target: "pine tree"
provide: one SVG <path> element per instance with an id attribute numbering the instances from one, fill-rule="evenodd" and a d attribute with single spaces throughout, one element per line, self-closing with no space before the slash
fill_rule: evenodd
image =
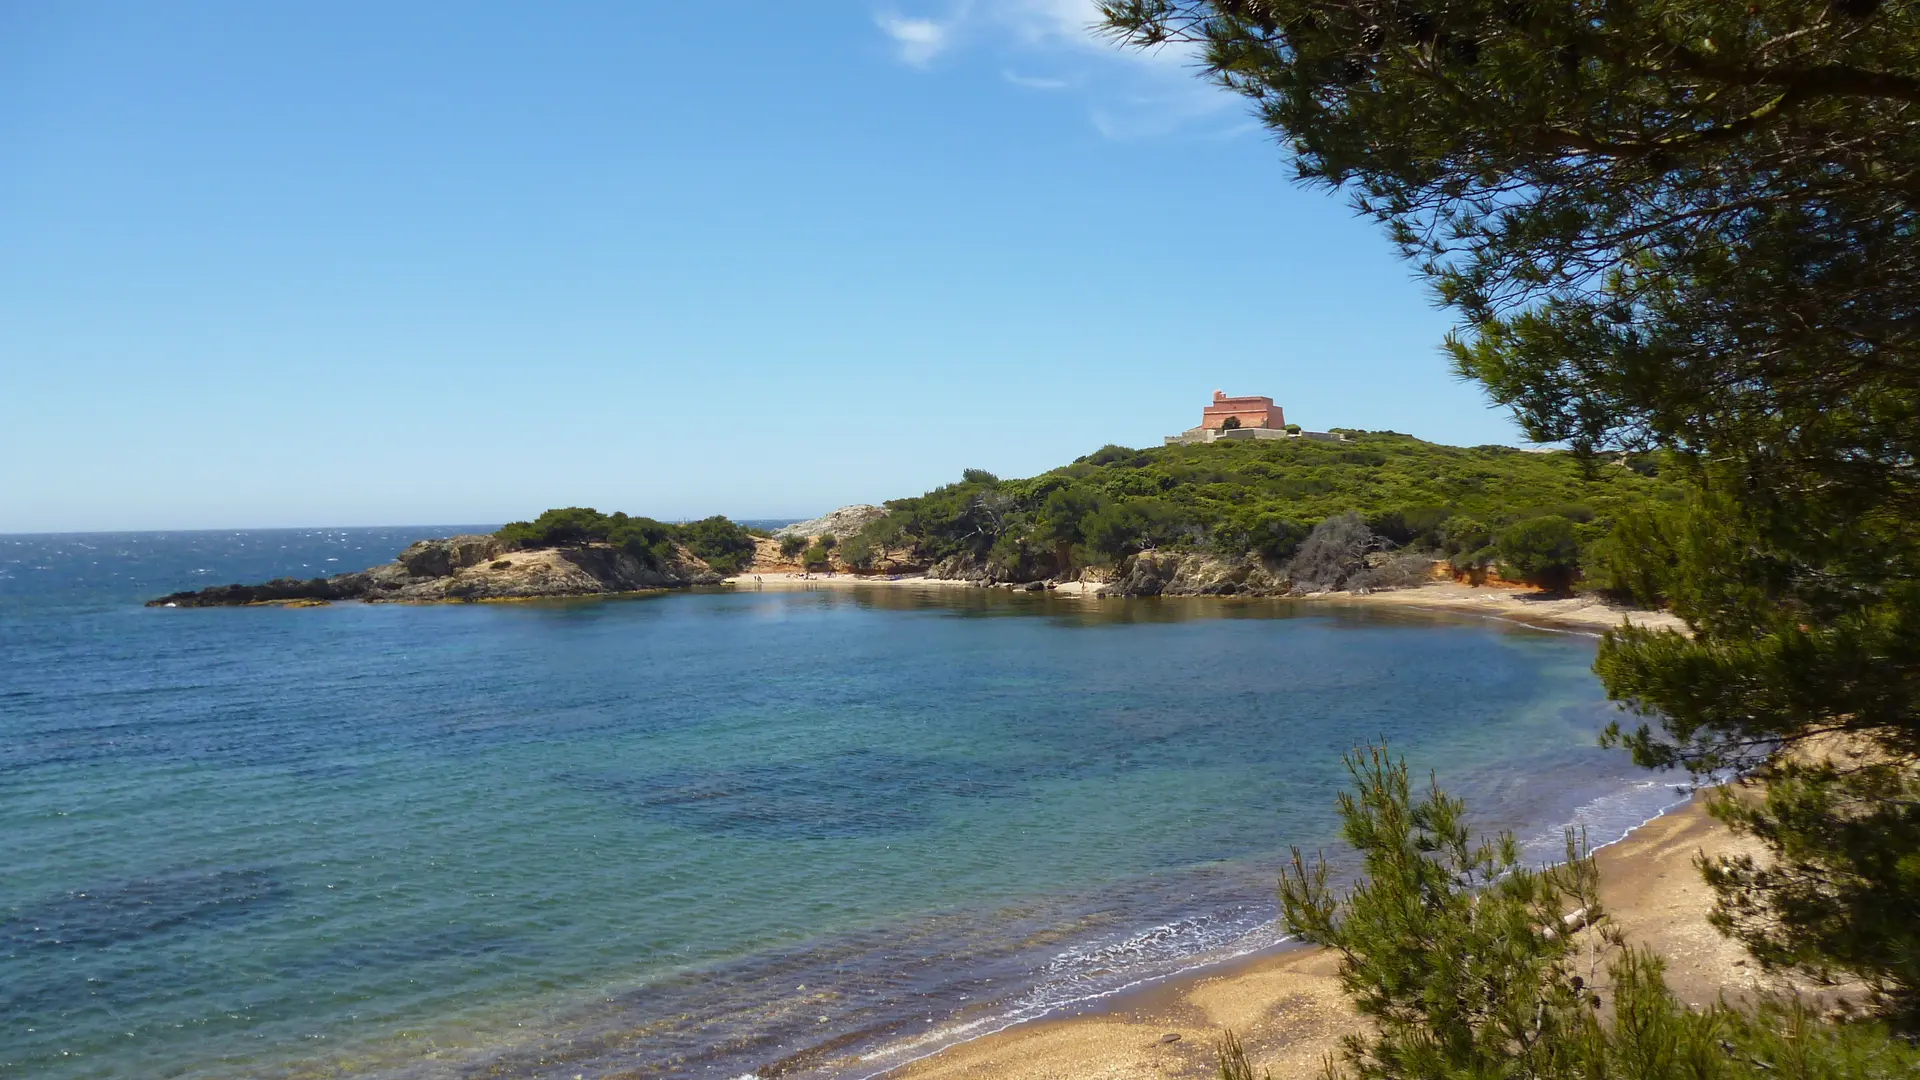
<path id="1" fill-rule="evenodd" d="M 1920 1026 L 1920 666 L 1920 294 L 1920 3 L 1907 0 L 1112 0 L 1101 5 L 1109 30 L 1137 47 L 1192 46 L 1213 78 L 1251 100 L 1308 183 L 1344 190 L 1420 268 L 1461 321 L 1447 344 L 1459 373 L 1481 381 L 1536 440 L 1567 442 L 1583 455 L 1665 448 L 1694 492 L 1687 504 L 1626 524 L 1605 552 L 1614 583 L 1669 601 L 1693 632 L 1619 630 L 1604 642 L 1599 670 L 1611 694 L 1647 719 L 1619 736 L 1643 763 L 1711 776 L 1742 768 L 1769 793 L 1763 801 L 1720 800 L 1718 813 L 1767 842 L 1773 862 L 1708 867 L 1721 901 L 1717 919 L 1768 963 L 1848 971 L 1869 981 L 1886 1016 L 1914 1033 Z"/>

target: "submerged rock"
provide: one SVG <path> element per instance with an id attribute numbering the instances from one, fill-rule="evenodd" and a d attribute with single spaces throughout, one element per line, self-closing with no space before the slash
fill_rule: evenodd
<path id="1" fill-rule="evenodd" d="M 720 583 L 723 578 L 685 548 L 675 544 L 670 556 L 656 565 L 644 563 L 627 552 L 602 543 L 515 551 L 495 536 L 466 535 L 418 542 L 408 547 L 393 562 L 354 573 L 305 580 L 284 578 L 256 585 L 227 585 L 172 594 L 149 601 L 147 606 L 194 607 L 347 600 L 374 602 L 437 602 L 585 596 Z"/>

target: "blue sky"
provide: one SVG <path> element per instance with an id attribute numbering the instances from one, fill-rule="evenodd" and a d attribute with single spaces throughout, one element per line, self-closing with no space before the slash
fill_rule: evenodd
<path id="1" fill-rule="evenodd" d="M 1284 160 L 1238 102 L 1197 81 L 1182 57 L 1125 55 L 1088 35 L 1083 0 L 726 4 L 723 17 L 668 3 L 40 3 L 0 0 L 0 531 L 488 522 L 576 503 L 670 518 L 795 516 L 922 491 L 972 467 L 1028 476 L 1111 442 L 1142 447 L 1192 424 L 1211 389 L 1273 395 L 1298 424 L 1393 429 L 1451 443 L 1515 442 L 1517 429 L 1473 387 L 1453 380 L 1437 348 L 1450 320 L 1341 197 L 1293 186 Z"/>

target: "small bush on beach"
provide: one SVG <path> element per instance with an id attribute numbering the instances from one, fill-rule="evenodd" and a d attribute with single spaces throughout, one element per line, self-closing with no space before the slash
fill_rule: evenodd
<path id="1" fill-rule="evenodd" d="M 1888 1080 L 1920 1074 L 1920 1051 L 1875 1024 L 1828 1024 L 1796 1000 L 1771 998 L 1746 1011 L 1720 1003 L 1702 1010 L 1687 1009 L 1664 985 L 1661 960 L 1606 925 L 1598 900 L 1598 870 L 1585 846 L 1569 834 L 1565 864 L 1537 870 L 1522 865 L 1511 833 L 1476 841 L 1467 826 L 1465 805 L 1434 785 L 1416 800 L 1405 763 L 1392 761 L 1382 747 L 1366 747 L 1345 758 L 1354 787 L 1337 798 L 1343 836 L 1361 856 L 1362 874 L 1350 892 L 1336 898 L 1323 858 L 1309 863 L 1296 848 L 1279 886 L 1282 919 L 1290 931 L 1339 953 L 1341 987 L 1369 1026 L 1346 1037 L 1324 1073 L 1331 1080 L 1725 1080 L 1762 1076 L 1823 1080 Z M 1257 1076 L 1242 1045 L 1230 1032 L 1221 1045 L 1222 1080 L 1253 1080 Z"/>

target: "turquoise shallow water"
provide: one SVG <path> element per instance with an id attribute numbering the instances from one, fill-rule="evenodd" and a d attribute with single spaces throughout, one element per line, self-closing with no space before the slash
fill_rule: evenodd
<path id="1" fill-rule="evenodd" d="M 862 1075 L 943 1042 L 1273 940 L 1271 877 L 1286 846 L 1328 843 L 1343 748 L 1379 737 L 1470 799 L 1487 825 L 1516 828 L 1544 858 L 1568 821 L 1609 840 L 1671 797 L 1593 739 L 1610 714 L 1590 673 L 1592 640 L 1507 626 L 1264 603 L 1187 601 L 1085 602 L 979 592 L 708 592 L 610 603 L 152 611 L 138 600 L 182 587 L 362 567 L 439 528 L 0 539 L 0 824 L 9 872 L 0 881 L 0 1074 L 41 1077 L 416 1076 L 621 1076 Z"/>

